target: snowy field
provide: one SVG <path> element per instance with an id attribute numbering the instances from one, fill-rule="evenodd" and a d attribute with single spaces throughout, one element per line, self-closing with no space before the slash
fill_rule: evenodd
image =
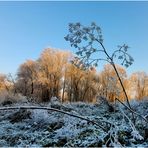
<path id="1" fill-rule="evenodd" d="M 122 146 L 137 146 L 144 147 L 148 146 L 148 123 L 138 116 L 135 116 L 136 120 L 134 125 L 132 121 L 132 116 L 131 112 L 121 105 L 117 104 L 115 111 L 109 111 L 107 106 L 104 104 L 92 104 L 79 102 L 75 103 L 66 103 L 62 104 L 58 103 L 53 104 L 51 103 L 39 104 L 27 102 L 21 102 L 3 106 L 2 104 L 0 107 L 5 107 L 28 106 L 36 106 L 40 107 L 42 106 L 51 107 L 62 110 L 71 114 L 84 117 L 102 126 L 105 130 L 101 129 L 99 126 L 95 125 L 90 122 L 61 113 L 48 110 L 44 110 L 38 109 L 34 110 L 30 109 L 24 110 L 20 109 L 12 110 L 0 110 L 0 147 L 6 146 L 6 147 L 10 146 L 17 147 L 21 146 L 38 147 L 46 146 L 47 147 L 91 147 Z M 137 101 L 132 101 L 131 104 L 132 108 L 138 113 L 142 115 L 143 117 L 148 118 L 148 99 L 145 99 L 139 102 Z"/>

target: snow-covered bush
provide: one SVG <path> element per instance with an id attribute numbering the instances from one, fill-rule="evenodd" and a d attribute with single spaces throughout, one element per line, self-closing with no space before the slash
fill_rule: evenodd
<path id="1" fill-rule="evenodd" d="M 26 97 L 25 97 L 20 94 L 18 94 L 14 95 L 13 93 L 6 91 L 2 91 L 4 92 L 0 92 L 0 104 L 4 105 L 8 105 L 19 102 L 27 102 L 27 101 Z"/>

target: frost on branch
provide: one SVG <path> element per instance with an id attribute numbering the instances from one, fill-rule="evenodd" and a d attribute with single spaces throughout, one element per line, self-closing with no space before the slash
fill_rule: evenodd
<path id="1" fill-rule="evenodd" d="M 98 60 L 92 60 L 90 59 L 93 53 L 95 53 L 97 50 L 97 46 L 96 48 L 95 42 L 98 41 L 101 43 L 103 43 L 102 32 L 100 27 L 98 26 L 93 22 L 89 27 L 86 27 L 82 25 L 79 23 L 70 23 L 69 26 L 69 33 L 65 38 L 65 40 L 70 42 L 71 46 L 72 46 L 78 49 L 78 51 L 76 53 L 76 60 L 79 57 L 80 60 L 79 61 L 80 63 L 84 63 L 85 64 L 84 69 L 89 67 L 90 65 L 97 66 Z M 79 65 L 80 64 L 76 65 L 79 66 Z"/>
<path id="2" fill-rule="evenodd" d="M 103 37 L 102 32 L 100 27 L 98 26 L 93 22 L 92 22 L 90 26 L 87 27 L 82 25 L 78 22 L 79 23 L 70 23 L 69 26 L 69 33 L 65 38 L 66 41 L 69 41 L 71 46 L 77 48 L 78 50 L 76 53 L 76 59 L 73 60 L 79 59 L 79 63 L 74 65 L 79 67 L 81 64 L 82 63 L 86 66 L 83 66 L 84 70 L 88 68 L 89 67 L 93 66 L 97 67 L 98 66 L 98 62 L 101 60 L 111 63 L 111 65 L 114 60 L 114 58 L 117 58 L 122 62 L 120 63 L 126 67 L 128 67 L 133 64 L 134 60 L 127 52 L 129 47 L 130 46 L 126 45 L 118 46 L 118 49 L 114 51 L 112 55 L 109 55 L 106 50 L 103 44 Z M 104 55 L 103 59 L 102 57 L 94 58 L 95 57 L 96 57 L 95 53 L 98 52 L 102 52 Z"/>
<path id="3" fill-rule="evenodd" d="M 134 60 L 127 52 L 129 48 L 129 46 L 125 44 L 121 46 L 118 46 L 118 49 L 114 51 L 112 55 L 112 60 L 113 58 L 117 58 L 121 61 L 121 65 L 125 66 L 126 68 L 133 64 Z"/>

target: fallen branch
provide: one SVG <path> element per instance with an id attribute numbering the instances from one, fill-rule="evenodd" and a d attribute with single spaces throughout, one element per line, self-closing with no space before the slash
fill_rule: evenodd
<path id="1" fill-rule="evenodd" d="M 130 111 L 143 119 L 148 123 L 148 120 L 144 117 L 136 112 L 130 108 L 117 98 L 114 100 L 116 100 L 124 106 Z"/>
<path id="2" fill-rule="evenodd" d="M 75 115 L 61 110 L 53 108 L 46 107 L 42 107 L 30 106 L 21 106 L 19 107 L 4 107 L 0 108 L 0 110 L 7 110 L 22 109 L 36 109 L 49 110 L 62 113 L 67 115 L 81 119 L 89 122 L 99 127 L 105 131 L 106 133 L 107 131 L 107 130 L 99 124 L 93 121 L 88 119 L 81 116 Z"/>

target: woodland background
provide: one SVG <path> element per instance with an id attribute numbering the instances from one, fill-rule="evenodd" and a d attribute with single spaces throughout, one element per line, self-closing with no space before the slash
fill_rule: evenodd
<path id="1" fill-rule="evenodd" d="M 125 97 L 119 82 L 113 69 L 109 64 L 104 65 L 103 70 L 98 72 L 96 68 L 92 67 L 87 71 L 83 71 L 71 63 L 71 59 L 75 56 L 73 54 L 67 51 L 58 50 L 56 49 L 48 48 L 43 50 L 40 56 L 37 60 L 28 60 L 21 64 L 18 69 L 15 77 L 10 74 L 6 75 L 7 74 L 0 74 L 0 100 L 8 99 L 15 100 L 21 96 L 25 96 L 32 101 L 39 102 L 50 101 L 50 97 L 57 97 L 63 102 L 69 101 L 70 102 L 82 101 L 87 102 L 96 102 L 96 98 L 99 96 L 105 96 L 109 101 L 113 102 L 116 97 L 123 101 L 124 101 Z M 116 65 L 121 78 L 123 82 L 125 88 L 130 99 L 141 99 L 148 96 L 148 77 L 147 73 L 143 72 L 137 72 L 133 73 L 129 76 L 128 76 L 124 67 Z"/>

